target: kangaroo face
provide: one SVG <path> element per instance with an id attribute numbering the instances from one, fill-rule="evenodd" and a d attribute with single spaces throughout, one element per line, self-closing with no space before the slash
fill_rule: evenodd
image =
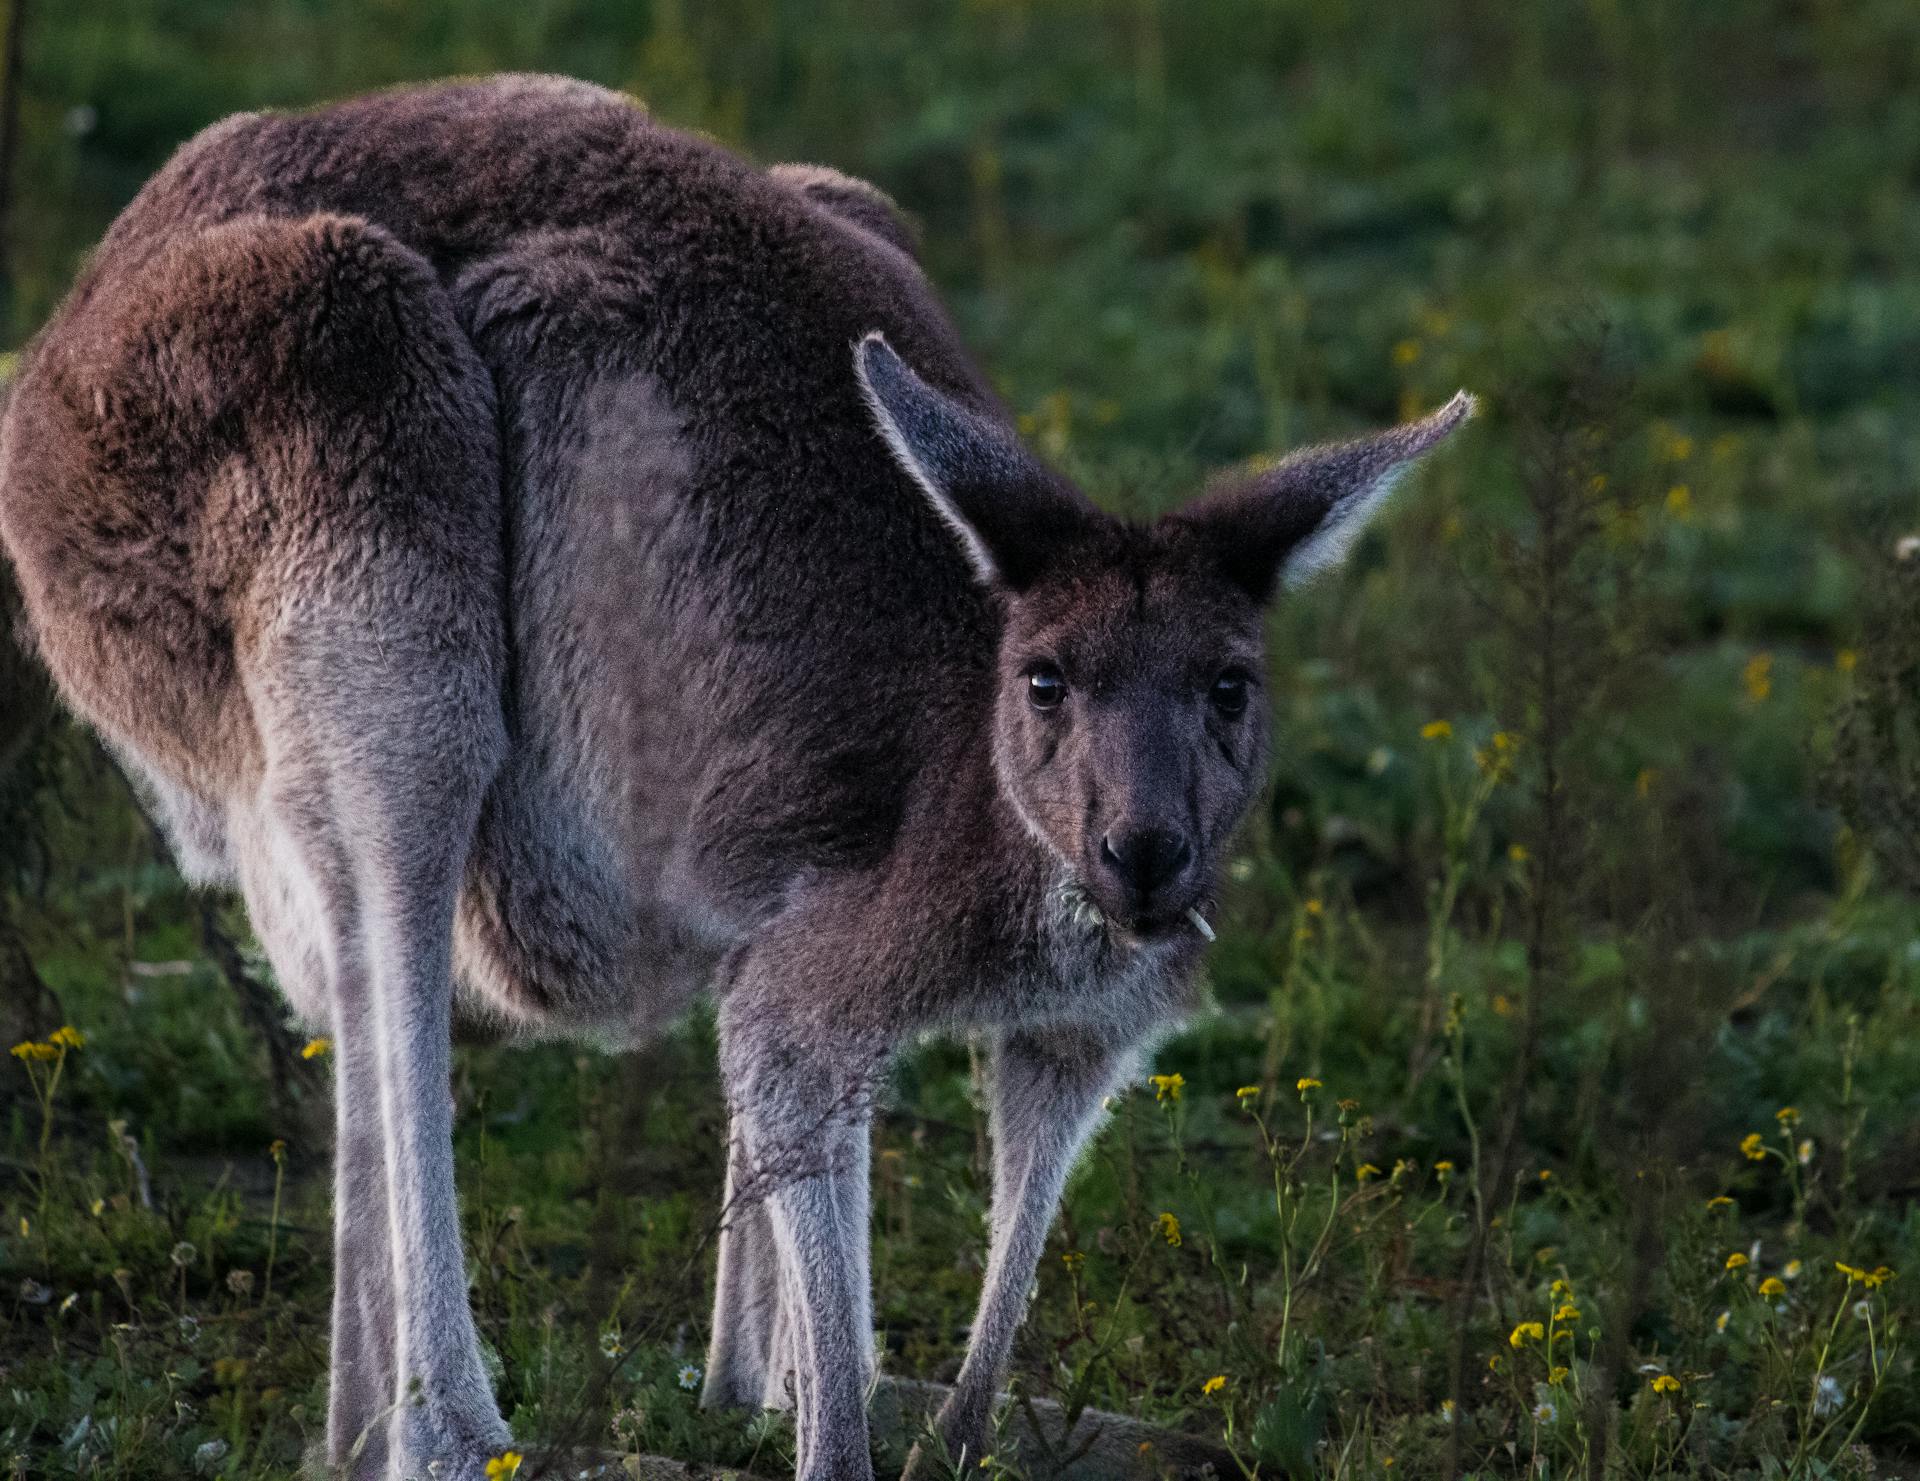
<path id="1" fill-rule="evenodd" d="M 1462 394 L 1428 417 L 1370 438 L 1298 453 L 1257 476 L 1227 480 L 1198 500 L 1146 527 L 1110 518 L 1024 451 L 1001 422 L 926 385 L 875 334 L 855 354 L 861 389 L 895 458 L 951 530 L 979 580 L 996 596 L 1002 619 L 991 735 L 999 787 L 1028 830 L 1107 917 L 1139 940 L 1174 930 L 1211 888 L 1220 853 L 1264 780 L 1269 719 L 1263 693 L 1263 609 L 1274 593 L 1338 562 L 1404 471 L 1472 413 L 1472 400 Z"/>
<path id="2" fill-rule="evenodd" d="M 993 734 L 995 766 L 1002 790 L 1026 825 L 1109 919 L 1141 938 L 1177 929 L 1211 889 L 1219 856 L 1264 779 L 1269 718 L 1262 690 L 1261 608 L 1254 599 L 1222 583 L 1200 543 L 1179 529 L 1135 530 L 1114 526 L 1068 550 L 1027 591 L 1006 597 Z"/>

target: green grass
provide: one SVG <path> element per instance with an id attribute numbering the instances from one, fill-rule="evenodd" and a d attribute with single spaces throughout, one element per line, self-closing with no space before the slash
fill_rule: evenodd
<path id="1" fill-rule="evenodd" d="M 1212 1013 L 1161 1051 L 1162 1084 L 1124 1096 L 1066 1200 L 1017 1356 L 1019 1388 L 1223 1436 L 1258 1476 L 1837 1478 L 1920 1474 L 1912 1280 L 1920 1279 L 1920 918 L 1896 837 L 1913 776 L 1920 592 L 1886 550 L 1920 522 L 1920 25 L 1905 4 L 1346 4 L 1063 0 L 781 3 L 102 0 L 32 10 L 11 318 L 18 338 L 44 317 L 115 210 L 180 139 L 231 109 L 303 102 L 407 78 L 510 67 L 566 70 L 627 89 L 762 159 L 815 158 L 876 179 L 922 222 L 926 260 L 1034 444 L 1117 509 L 1165 509 L 1220 465 L 1391 419 L 1470 386 L 1488 411 L 1420 480 L 1343 576 L 1291 601 L 1274 624 L 1274 781 L 1233 861 Z M 22 1475 L 290 1475 L 323 1424 L 328 1267 L 326 1058 L 282 1070 L 201 936 L 199 912 L 84 739 L 58 728 L 42 740 L 25 809 L 0 823 L 11 915 L 57 1000 L 18 1027 L 39 1042 L 66 1020 L 87 1036 L 63 1061 L 0 1060 L 0 1453 Z M 708 1022 L 635 1054 L 467 1046 L 457 1053 L 460 1164 L 475 1305 L 528 1466 L 551 1438 L 781 1471 L 792 1450 L 784 1420 L 700 1414 L 678 1371 L 701 1361 L 724 1144 Z M 877 1133 L 874 1269 L 890 1369 L 935 1378 L 956 1371 L 984 1254 L 982 1137 L 964 1046 L 930 1045 L 903 1059 Z M 1892 730 L 1846 721 L 1885 686 Z M 50 1120 L 32 1092 L 61 1063 Z"/>

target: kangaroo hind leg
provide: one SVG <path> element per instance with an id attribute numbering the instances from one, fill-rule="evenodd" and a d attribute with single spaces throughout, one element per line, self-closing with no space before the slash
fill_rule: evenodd
<path id="1" fill-rule="evenodd" d="M 477 1481 L 508 1440 L 487 1381 L 468 1300 L 453 1168 L 450 1075 L 453 919 L 481 806 L 506 752 L 498 452 L 490 384 L 427 264 L 377 229 L 334 217 L 303 223 L 260 223 L 257 248 L 283 280 L 319 274 L 326 288 L 296 323 L 303 341 L 273 364 L 272 405 L 246 450 L 273 518 L 242 601 L 237 668 L 260 739 L 263 766 L 257 794 L 235 805 L 239 875 L 258 929 L 277 960 L 323 983 L 317 998 L 336 1038 L 336 1296 L 328 1461 L 357 1479 L 429 1475 Z"/>
<path id="2" fill-rule="evenodd" d="M 450 1076 L 452 923 L 467 849 L 500 745 L 498 715 L 447 700 L 456 664 L 444 653 L 411 652 L 389 624 L 368 633 L 337 613 L 320 611 L 312 634 L 291 628 L 266 659 L 261 685 L 274 693 L 262 709 L 287 721 L 272 731 L 265 785 L 246 832 L 241 875 L 274 957 L 320 978 L 335 1048 L 336 1140 L 336 1285 L 328 1433 L 329 1461 L 355 1477 L 426 1474 L 476 1478 L 507 1441 L 486 1379 L 468 1301 L 453 1169 Z M 362 679 L 341 694 L 341 668 L 358 668 Z"/>

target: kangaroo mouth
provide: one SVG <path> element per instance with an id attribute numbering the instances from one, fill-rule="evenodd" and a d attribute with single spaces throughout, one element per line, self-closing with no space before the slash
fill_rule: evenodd
<path id="1" fill-rule="evenodd" d="M 1217 905 L 1212 899 L 1200 899 L 1184 906 L 1150 911 L 1123 912 L 1107 908 L 1085 886 L 1071 880 L 1058 887 L 1055 894 L 1068 919 L 1083 929 L 1116 935 L 1134 944 L 1161 944 L 1191 933 L 1210 943 L 1217 937 L 1210 918 Z"/>
<path id="2" fill-rule="evenodd" d="M 1191 931 L 1209 943 L 1216 939 L 1216 933 L 1201 906 L 1211 902 L 1200 902 L 1177 911 L 1138 916 L 1120 921 L 1121 928 L 1128 934 L 1142 941 L 1155 942 L 1167 940 Z"/>

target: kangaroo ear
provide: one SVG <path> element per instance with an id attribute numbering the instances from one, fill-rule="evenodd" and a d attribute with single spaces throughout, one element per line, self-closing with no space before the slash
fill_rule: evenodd
<path id="1" fill-rule="evenodd" d="M 1029 454 L 1004 425 L 934 389 L 919 378 L 876 331 L 857 344 L 855 358 L 860 386 L 878 429 L 899 464 L 958 539 L 977 576 L 984 583 L 1018 591 L 1030 585 L 1058 549 L 1100 516 L 1088 501 Z"/>
<path id="2" fill-rule="evenodd" d="M 1267 601 L 1280 583 L 1294 588 L 1342 562 L 1372 516 L 1415 463 L 1474 413 L 1475 399 L 1461 391 L 1442 407 L 1424 418 L 1358 441 L 1303 449 L 1261 474 L 1222 486 L 1170 518 L 1194 529 L 1209 545 L 1228 576 L 1258 600 Z"/>

